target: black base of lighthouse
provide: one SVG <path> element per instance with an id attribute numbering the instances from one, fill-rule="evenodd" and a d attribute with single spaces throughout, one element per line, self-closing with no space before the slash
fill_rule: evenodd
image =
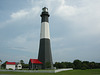
<path id="1" fill-rule="evenodd" d="M 48 69 L 53 69 L 53 65 L 51 52 L 50 39 L 49 39 L 43 38 L 45 39 L 40 39 L 40 43 L 39 52 L 38 58 L 40 62 L 41 61 L 43 64 L 43 68 L 42 66 L 43 69 L 50 68 Z"/>

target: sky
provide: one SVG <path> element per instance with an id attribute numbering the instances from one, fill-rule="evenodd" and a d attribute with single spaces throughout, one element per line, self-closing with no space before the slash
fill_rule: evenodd
<path id="1" fill-rule="evenodd" d="M 0 58 L 2 61 L 3 62 L 7 61 L 14 62 L 19 62 L 20 60 L 24 60 L 25 63 L 28 63 L 30 58 L 35 59 L 39 58 L 38 57 L 39 46 L 40 38 L 41 19 L 40 15 L 43 7 L 47 7 L 50 15 L 49 20 L 50 35 L 51 47 L 53 62 L 63 62 L 61 61 L 68 62 L 72 62 L 76 59 L 78 59 L 82 61 L 91 61 L 100 62 L 100 0 L 0 0 Z"/>

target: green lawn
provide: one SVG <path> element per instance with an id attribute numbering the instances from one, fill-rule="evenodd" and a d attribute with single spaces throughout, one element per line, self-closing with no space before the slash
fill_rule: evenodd
<path id="1" fill-rule="evenodd" d="M 3 74 L 7 75 L 6 74 L 12 75 L 16 74 L 14 75 L 100 75 L 100 69 L 93 69 L 91 70 L 73 70 L 67 71 L 56 73 L 24 73 L 20 72 L 22 73 L 18 72 L 0 72 L 0 75 Z"/>

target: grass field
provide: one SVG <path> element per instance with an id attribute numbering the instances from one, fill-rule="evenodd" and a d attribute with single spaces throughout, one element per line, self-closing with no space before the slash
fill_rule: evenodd
<path id="1" fill-rule="evenodd" d="M 0 75 L 4 75 L 2 74 L 7 75 L 100 75 L 100 69 L 93 69 L 91 70 L 73 70 L 67 71 L 56 73 L 30 73 L 16 72 L 0 72 Z"/>

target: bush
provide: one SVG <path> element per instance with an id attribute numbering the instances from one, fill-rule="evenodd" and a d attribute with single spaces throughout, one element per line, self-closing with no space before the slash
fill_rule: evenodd
<path id="1" fill-rule="evenodd" d="M 14 70 L 11 68 L 9 68 L 9 70 Z"/>
<path id="2" fill-rule="evenodd" d="M 47 67 L 45 68 L 51 68 L 51 63 L 50 62 L 46 62 L 45 66 Z"/>

